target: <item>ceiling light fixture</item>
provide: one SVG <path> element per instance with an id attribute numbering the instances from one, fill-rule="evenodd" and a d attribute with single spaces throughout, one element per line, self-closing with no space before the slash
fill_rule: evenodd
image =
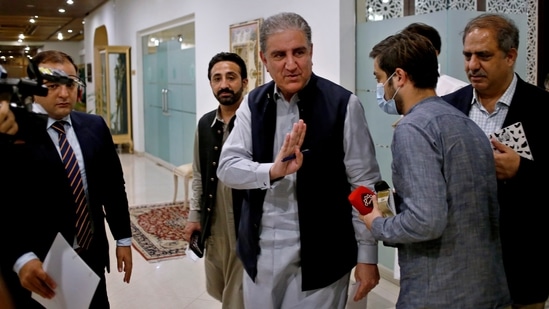
<path id="1" fill-rule="evenodd" d="M 64 13 L 65 13 L 65 9 L 61 8 L 57 10 L 59 11 L 57 12 Z"/>
<path id="2" fill-rule="evenodd" d="M 71 0 L 67 0 L 66 3 L 70 5 L 72 5 L 74 2 Z"/>

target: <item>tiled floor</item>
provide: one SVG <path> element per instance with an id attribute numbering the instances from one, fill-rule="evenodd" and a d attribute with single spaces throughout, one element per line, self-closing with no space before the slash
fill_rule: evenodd
<path id="1" fill-rule="evenodd" d="M 117 272 L 113 249 L 111 264 L 111 273 L 107 275 L 107 286 L 112 309 L 132 309 L 136 308 L 145 309 L 151 308 L 176 309 L 221 309 L 221 304 L 206 293 L 205 288 L 205 278 L 202 258 L 195 262 L 186 257 L 154 263 L 147 262 L 137 251 L 133 250 L 133 270 L 130 284 L 123 283 L 123 275 Z M 140 155 L 130 154 L 120 154 L 125 176 L 130 206 L 148 203 L 155 203 L 172 201 L 174 192 L 173 175 L 170 169 L 159 165 L 149 158 Z M 368 309 L 385 309 L 394 308 L 398 292 L 398 287 L 388 281 L 382 279 L 380 283 L 368 297 Z M 183 199 L 183 183 L 179 181 L 180 186 L 179 190 L 180 194 L 179 199 Z"/>

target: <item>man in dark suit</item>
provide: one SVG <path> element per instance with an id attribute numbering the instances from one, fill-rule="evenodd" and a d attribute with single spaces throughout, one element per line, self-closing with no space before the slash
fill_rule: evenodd
<path id="1" fill-rule="evenodd" d="M 498 182 L 498 199 L 500 203 L 500 220 L 503 260 L 514 308 L 542 309 L 549 295 L 549 254 L 545 245 L 547 241 L 546 221 L 549 216 L 549 208 L 539 195 L 547 189 L 545 178 L 549 172 L 549 160 L 543 150 L 546 139 L 547 114 L 549 116 L 549 93 L 524 81 L 514 72 L 519 40 L 519 32 L 512 20 L 497 14 L 484 14 L 472 19 L 467 25 L 463 33 L 463 53 L 465 57 L 465 70 L 471 84 L 442 98 L 458 108 L 476 122 L 487 135 L 521 121 L 533 160 L 521 156 L 511 148 L 492 138 Z"/>
<path id="2" fill-rule="evenodd" d="M 4 245 L 0 259 L 2 272 L 17 308 L 42 308 L 39 304 L 31 298 L 31 291 L 47 298 L 55 297 L 56 284 L 43 268 L 42 263 L 57 234 L 60 233 L 86 263 L 101 279 L 89 308 L 109 308 L 105 279 L 105 268 L 109 271 L 109 247 L 105 227 L 105 218 L 113 237 L 117 241 L 116 254 L 118 272 L 125 272 L 123 280 L 129 283 L 132 269 L 131 234 L 129 212 L 122 167 L 108 127 L 100 116 L 73 111 L 73 107 L 82 91 L 82 83 L 78 78 L 76 66 L 70 56 L 58 51 L 43 51 L 33 58 L 40 71 L 29 70 L 29 78 L 44 78 L 44 85 L 49 89 L 46 97 L 35 96 L 34 113 L 27 113 L 16 119 L 20 130 L 11 143 L 3 143 L 0 158 L 4 164 L 5 175 L 10 175 L 10 179 L 1 179 L 2 205 L 1 229 Z M 78 232 L 75 196 L 61 156 L 64 147 L 59 144 L 60 137 L 55 128 L 59 120 L 66 134 L 66 138 L 77 160 L 77 167 L 85 196 L 80 200 L 84 206 L 83 221 L 90 224 L 81 229 L 89 231 L 84 242 Z M 7 225 L 15 229 L 8 232 Z"/>

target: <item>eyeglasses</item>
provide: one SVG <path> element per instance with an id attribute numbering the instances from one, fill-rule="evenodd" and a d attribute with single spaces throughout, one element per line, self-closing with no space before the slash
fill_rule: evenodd
<path id="1" fill-rule="evenodd" d="M 58 90 L 62 85 L 66 86 L 69 91 L 71 91 L 78 88 L 79 87 L 85 87 L 84 83 L 82 82 L 78 79 L 71 78 L 67 78 L 61 83 L 50 82 L 46 82 L 45 81 L 44 86 L 48 88 L 48 91 L 54 91 Z"/>
<path id="2" fill-rule="evenodd" d="M 46 67 L 39 67 L 40 77 L 44 79 L 44 84 L 49 90 L 53 91 L 58 90 L 61 85 L 65 85 L 68 90 L 73 90 L 79 87 L 85 87 L 85 85 L 78 76 L 68 74 L 62 70 Z"/>

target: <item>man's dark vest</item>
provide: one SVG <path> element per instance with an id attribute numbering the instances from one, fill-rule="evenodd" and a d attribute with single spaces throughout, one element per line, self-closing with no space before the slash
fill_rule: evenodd
<path id="1" fill-rule="evenodd" d="M 349 272 L 357 263 L 357 244 L 352 223 L 352 207 L 347 198 L 351 190 L 346 174 L 344 162 L 343 140 L 344 122 L 351 93 L 343 88 L 325 79 L 313 75 L 305 88 L 299 92 L 299 112 L 307 127 L 306 136 L 301 149 L 310 149 L 310 153 L 305 157 L 303 165 L 297 173 L 296 187 L 300 230 L 300 244 L 301 266 L 303 278 L 302 287 L 304 291 L 325 287 L 333 283 Z M 274 81 L 252 90 L 247 97 L 251 113 L 251 124 L 253 160 L 262 163 L 273 162 L 273 147 L 276 124 L 276 103 L 272 98 L 274 91 Z M 257 255 L 260 254 L 259 237 L 265 190 L 255 189 L 245 191 L 239 228 L 238 245 L 238 253 L 248 274 L 254 281 L 257 274 Z"/>
<path id="2" fill-rule="evenodd" d="M 218 180 L 216 173 L 223 142 L 223 123 L 217 120 L 212 127 L 215 118 L 217 110 L 212 110 L 199 119 L 198 128 L 199 151 L 202 189 L 202 195 L 200 199 L 201 226 L 202 232 L 200 241 L 202 245 L 210 234 L 211 228 L 211 221 L 215 205 Z M 238 222 L 240 214 L 240 202 L 237 190 L 233 190 L 233 210 L 235 218 L 235 230 L 237 231 Z M 228 127 L 230 132 L 234 125 L 235 116 L 233 116 Z"/>

